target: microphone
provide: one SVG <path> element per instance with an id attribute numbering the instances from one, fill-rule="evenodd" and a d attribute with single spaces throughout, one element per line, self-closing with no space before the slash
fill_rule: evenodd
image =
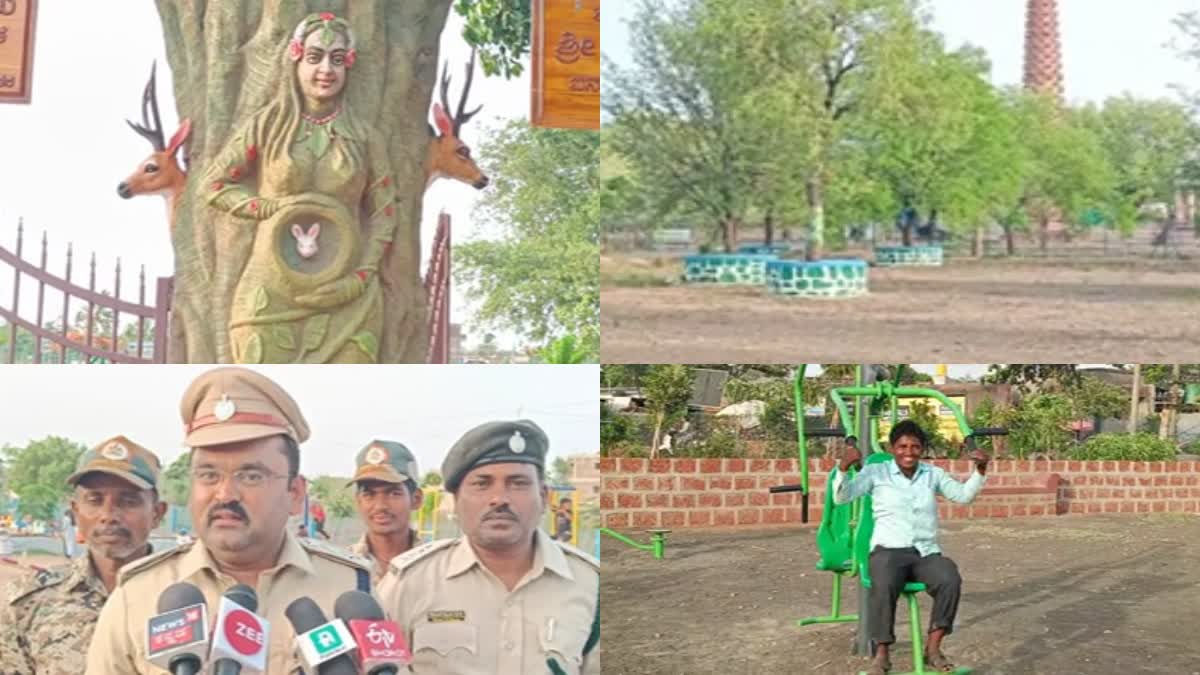
<path id="1" fill-rule="evenodd" d="M 156 666 L 175 675 L 196 675 L 203 669 L 208 639 L 206 601 L 201 591 L 191 583 L 179 582 L 167 587 L 159 596 L 157 607 L 158 614 L 147 620 L 146 649 L 147 659 Z"/>
<path id="2" fill-rule="evenodd" d="M 353 590 L 342 594 L 335 603 L 335 615 L 347 623 L 357 647 L 357 664 L 363 675 L 395 675 L 413 660 L 403 632 L 395 623 L 387 620 L 378 602 L 369 593 Z"/>
<path id="3" fill-rule="evenodd" d="M 315 672 L 319 675 L 360 675 L 356 665 L 347 653 L 355 648 L 353 638 L 343 622 L 338 619 L 327 621 L 324 613 L 311 598 L 301 597 L 294 601 L 286 608 L 285 613 L 297 636 L 296 645 L 307 671 Z"/>
<path id="4" fill-rule="evenodd" d="M 239 584 L 228 589 L 222 597 L 218 610 L 216 625 L 213 632 L 210 659 L 214 664 L 213 675 L 240 675 L 244 668 L 249 672 L 262 673 L 266 671 L 266 657 L 270 622 L 255 613 L 258 603 L 255 591 L 245 584 Z"/>

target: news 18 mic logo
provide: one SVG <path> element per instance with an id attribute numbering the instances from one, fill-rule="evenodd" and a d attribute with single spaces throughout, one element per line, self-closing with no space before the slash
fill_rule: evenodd
<path id="1" fill-rule="evenodd" d="M 204 605 L 193 605 L 153 617 L 148 624 L 148 637 L 147 644 L 150 657 L 183 644 L 206 641 L 206 627 Z"/>

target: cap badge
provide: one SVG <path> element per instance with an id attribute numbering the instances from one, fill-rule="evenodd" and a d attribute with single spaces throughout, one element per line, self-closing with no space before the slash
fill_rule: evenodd
<path id="1" fill-rule="evenodd" d="M 514 431 L 514 432 L 508 443 L 511 450 L 519 455 L 524 452 L 526 448 L 526 444 L 525 440 L 519 431 Z"/>
<path id="2" fill-rule="evenodd" d="M 366 462 L 377 465 L 384 463 L 387 458 L 387 453 L 385 449 L 377 445 L 371 447 L 368 451 L 365 457 Z"/>
<path id="3" fill-rule="evenodd" d="M 214 410 L 214 415 L 219 422 L 225 422 L 232 418 L 236 411 L 236 407 L 233 401 L 229 399 L 227 394 L 223 394 L 221 400 L 216 403 Z"/>
<path id="4" fill-rule="evenodd" d="M 123 461 L 129 458 L 129 450 L 125 445 L 114 441 L 104 446 L 100 454 L 107 459 L 115 461 Z"/>

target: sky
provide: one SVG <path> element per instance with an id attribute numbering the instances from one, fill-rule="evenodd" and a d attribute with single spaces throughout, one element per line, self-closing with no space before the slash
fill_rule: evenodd
<path id="1" fill-rule="evenodd" d="M 25 259 L 37 263 L 42 232 L 48 234 L 50 270 L 61 275 L 68 242 L 75 242 L 75 280 L 86 279 L 85 261 L 95 252 L 99 288 L 111 287 L 115 260 L 120 257 L 123 267 L 122 296 L 135 301 L 138 267 L 145 264 L 151 305 L 153 301 L 153 278 L 173 274 L 173 257 L 168 233 L 165 202 L 159 197 L 145 196 L 126 201 L 118 197 L 115 187 L 149 154 L 150 145 L 126 126 L 124 119 L 140 121 L 141 97 L 153 61 L 157 60 L 159 107 L 167 138 L 178 125 L 161 26 L 155 3 L 143 1 L 114 3 L 77 1 L 39 3 L 36 30 L 32 101 L 30 105 L 0 105 L 0 129 L 4 130 L 0 156 L 0 245 L 13 250 L 18 218 L 24 218 L 26 229 Z M 483 111 L 464 128 L 461 138 L 475 149 L 488 128 L 500 127 L 507 119 L 528 118 L 530 80 L 527 72 L 518 79 L 485 78 L 478 64 L 469 101 L 472 106 L 484 103 Z M 430 253 L 439 211 L 451 214 L 453 242 L 495 237 L 495 231 L 472 223 L 472 211 L 481 193 L 466 184 L 437 181 L 425 194 L 422 230 L 422 275 Z M 441 60 L 450 62 L 452 105 L 456 104 L 470 50 L 461 39 L 462 20 L 452 11 L 441 41 Z M 455 290 L 451 299 L 452 322 L 465 322 L 469 317 L 464 293 Z M 517 339 L 511 334 L 495 330 L 501 348 L 512 348 Z M 0 296 L 11 302 L 12 278 L 0 278 Z M 100 28 L 114 25 L 113 12 L 119 3 L 120 28 L 117 34 Z M 34 285 L 26 280 L 22 303 L 29 309 Z M 474 344 L 483 336 L 480 332 L 467 341 Z"/>
<path id="2" fill-rule="evenodd" d="M 1169 85 L 1176 83 L 1194 84 L 1198 74 L 1195 67 L 1179 58 L 1176 52 L 1167 45 L 1176 34 L 1170 21 L 1182 12 L 1200 9 L 1194 0 L 1059 0 L 1066 94 L 1071 102 L 1096 102 L 1128 92 L 1142 98 L 1176 97 Z M 1023 75 L 1025 2 L 1021 0 L 927 0 L 934 28 L 945 35 L 950 49 L 968 43 L 984 48 L 993 63 L 992 82 L 997 85 L 1020 85 Z M 606 42 L 602 53 L 619 65 L 631 65 L 628 24 L 640 2 L 628 0 L 612 5 L 601 19 Z"/>
<path id="3" fill-rule="evenodd" d="M 374 438 L 404 443 L 416 456 L 421 473 L 439 468 L 447 450 L 468 429 L 491 420 L 530 418 L 548 434 L 551 457 L 598 453 L 599 412 L 596 403 L 599 367 L 594 365 L 387 365 L 326 367 L 277 365 L 254 368 L 279 383 L 296 400 L 311 429 L 311 439 L 302 446 L 301 471 L 307 476 L 353 474 L 355 454 Z M 209 366 L 177 365 L 70 368 L 30 365 L 0 366 L 0 445 L 20 446 L 53 434 L 91 446 L 120 434 L 156 452 L 165 466 L 184 452 L 179 402 L 189 383 Z"/>

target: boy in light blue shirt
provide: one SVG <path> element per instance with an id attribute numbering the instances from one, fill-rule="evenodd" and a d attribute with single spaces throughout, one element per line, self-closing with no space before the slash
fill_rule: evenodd
<path id="1" fill-rule="evenodd" d="M 965 483 L 960 483 L 939 467 L 919 461 L 927 441 L 926 433 L 912 420 L 904 420 L 893 426 L 889 436 L 892 461 L 866 465 L 852 480 L 845 480 L 845 472 L 862 458 L 854 446 L 847 447 L 833 483 L 835 504 L 845 504 L 865 495 L 871 495 L 875 525 L 870 544 L 869 568 L 872 581 L 869 600 L 869 629 L 876 646 L 875 659 L 868 674 L 885 675 L 890 670 L 889 647 L 895 640 L 893 630 L 897 602 L 904 585 L 909 582 L 924 583 L 934 600 L 925 657 L 929 670 L 950 672 L 955 669 L 941 651 L 941 640 L 952 631 L 961 589 L 961 578 L 954 562 L 941 554 L 937 539 L 938 521 L 936 496 L 940 494 L 953 502 L 965 504 L 972 502 L 982 488 L 989 458 L 978 449 L 970 456 L 977 469 Z"/>

